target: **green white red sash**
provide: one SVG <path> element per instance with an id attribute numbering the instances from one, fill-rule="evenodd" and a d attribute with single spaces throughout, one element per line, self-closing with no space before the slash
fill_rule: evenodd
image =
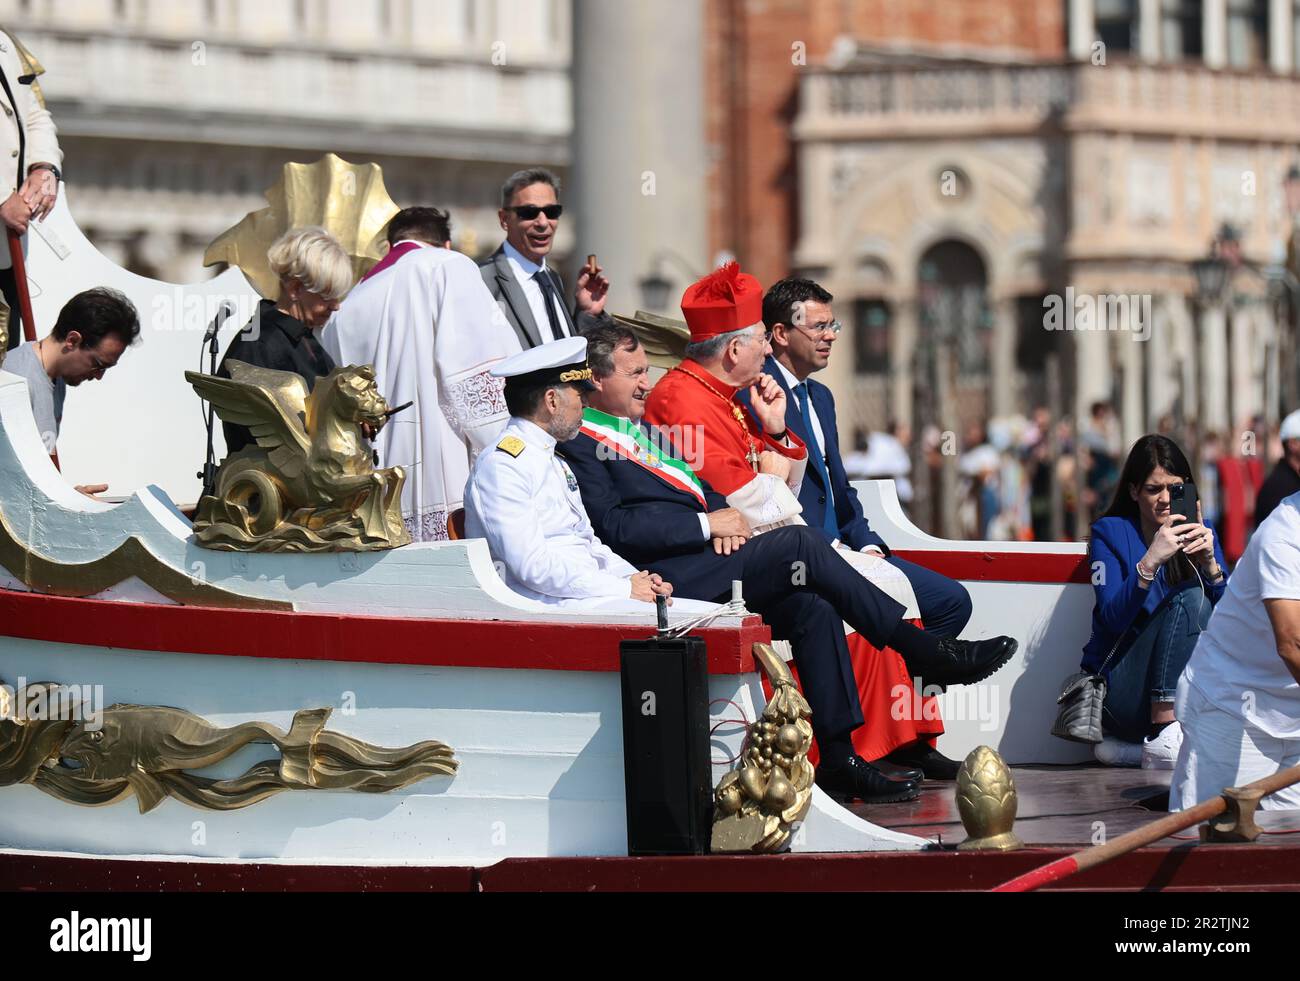
<path id="1" fill-rule="evenodd" d="M 583 413 L 583 423 L 580 431 L 622 458 L 634 462 L 668 482 L 676 489 L 692 495 L 707 509 L 707 503 L 700 480 L 685 462 L 672 456 L 653 444 L 643 428 L 633 423 L 629 419 L 616 417 L 588 407 Z"/>

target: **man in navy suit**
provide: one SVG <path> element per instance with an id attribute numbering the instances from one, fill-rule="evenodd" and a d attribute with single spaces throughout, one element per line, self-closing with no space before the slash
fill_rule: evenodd
<path id="1" fill-rule="evenodd" d="M 853 752 L 850 735 L 864 720 L 842 623 L 846 621 L 878 647 L 891 646 L 924 675 L 956 684 L 980 681 L 1008 659 L 1017 645 L 1009 637 L 971 643 L 937 638 L 901 619 L 904 609 L 837 556 L 817 530 L 797 525 L 778 528 L 756 537 L 741 514 L 695 475 L 661 434 L 648 432 L 641 424 L 649 384 L 647 355 L 631 331 L 613 324 L 588 331 L 588 357 L 596 390 L 590 393 L 580 435 L 556 447 L 577 478 L 582 501 L 598 538 L 628 561 L 671 582 L 676 596 L 717 601 L 727 598 L 732 580 L 742 580 L 746 605 L 765 617 L 776 637 L 791 640 L 823 758 L 817 780 L 829 794 L 878 802 L 914 798 L 918 773 L 909 774 L 900 786 Z"/>
<path id="2" fill-rule="evenodd" d="M 834 399 L 829 388 L 810 377 L 826 366 L 841 328 L 832 311 L 832 295 L 812 280 L 788 277 L 772 286 L 764 296 L 763 319 L 771 337 L 772 352 L 764 368 L 787 392 L 786 425 L 809 447 L 809 461 L 799 496 L 804 521 L 842 548 L 877 552 L 906 576 L 912 586 L 925 629 L 941 637 L 956 637 L 964 629 L 973 611 L 969 594 L 959 582 L 892 555 L 886 542 L 868 525 L 856 492 L 849 482 L 840 452 Z M 924 747 L 891 754 L 890 760 L 920 767 L 929 774 L 955 777 L 957 764 Z"/>

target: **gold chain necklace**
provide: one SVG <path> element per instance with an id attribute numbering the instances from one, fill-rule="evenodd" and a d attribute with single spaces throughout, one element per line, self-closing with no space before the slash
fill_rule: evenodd
<path id="1" fill-rule="evenodd" d="M 704 379 L 685 367 L 678 365 L 673 370 L 679 371 L 700 383 L 705 389 L 728 405 L 734 418 L 739 426 L 745 439 L 748 452 L 744 456 L 756 473 L 758 471 L 759 455 L 751 434 L 745 420 L 744 412 L 734 399 L 730 399 L 720 393 Z"/>

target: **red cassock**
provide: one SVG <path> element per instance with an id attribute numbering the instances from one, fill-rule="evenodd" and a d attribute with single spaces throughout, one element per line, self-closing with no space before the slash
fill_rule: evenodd
<path id="1" fill-rule="evenodd" d="M 754 480 L 756 473 L 750 460 L 751 454 L 771 450 L 796 461 L 807 460 L 806 446 L 790 433 L 790 445 L 778 443 L 765 434 L 748 409 L 735 398 L 737 389 L 719 380 L 698 363 L 687 359 L 658 382 L 647 399 L 645 421 L 665 430 L 685 461 L 718 492 L 729 497 Z"/>
<path id="2" fill-rule="evenodd" d="M 789 445 L 779 444 L 766 435 L 748 410 L 735 397 L 737 390 L 714 377 L 703 367 L 688 359 L 658 382 L 647 399 L 645 422 L 665 430 L 688 464 L 717 491 L 723 494 L 755 524 L 755 513 L 774 519 L 760 522 L 765 526 L 791 522 L 783 519 L 784 504 L 798 501 L 791 493 L 785 501 L 779 478 L 759 477 L 749 459 L 769 449 L 800 463 L 806 460 L 806 447 L 791 433 Z M 912 682 L 901 656 L 891 649 L 878 650 L 857 633 L 849 633 L 847 640 L 866 722 L 853 733 L 854 750 L 870 761 L 920 739 L 932 739 L 944 731 L 936 697 L 915 698 Z"/>

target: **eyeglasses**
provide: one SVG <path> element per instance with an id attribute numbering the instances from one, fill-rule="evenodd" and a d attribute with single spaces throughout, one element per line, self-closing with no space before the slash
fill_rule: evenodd
<path id="1" fill-rule="evenodd" d="M 814 335 L 829 333 L 832 337 L 838 336 L 841 332 L 843 328 L 839 321 L 832 321 L 828 323 L 805 326 L 800 324 L 794 325 L 799 329 L 810 333 Z"/>
<path id="2" fill-rule="evenodd" d="M 546 218 L 553 220 L 559 219 L 563 212 L 563 206 L 558 204 L 544 206 L 528 205 L 517 206 L 505 209 L 513 212 L 520 219 L 526 221 L 535 220 L 539 214 L 545 214 Z"/>

